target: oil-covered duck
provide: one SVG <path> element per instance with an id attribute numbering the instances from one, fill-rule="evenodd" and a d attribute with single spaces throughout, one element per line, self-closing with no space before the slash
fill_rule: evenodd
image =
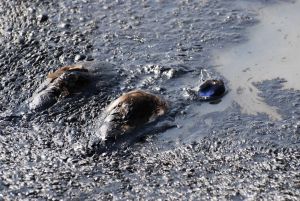
<path id="1" fill-rule="evenodd" d="M 213 80 L 207 80 L 202 83 L 199 88 L 198 93 L 198 97 L 200 100 L 209 101 L 218 99 L 222 97 L 225 93 L 225 86 L 223 81 L 221 80 L 211 79 Z"/>
<path id="2" fill-rule="evenodd" d="M 85 62 L 67 66 L 62 67 L 53 72 L 48 74 L 46 79 L 36 91 L 33 95 L 29 102 L 29 109 L 37 111 L 43 110 L 51 106 L 57 102 L 59 98 L 61 98 L 79 93 L 82 93 L 88 89 L 88 86 L 95 85 L 94 88 L 97 88 L 96 85 L 105 85 L 105 82 L 108 83 L 107 80 L 113 80 L 111 79 L 115 74 L 114 65 L 108 63 L 102 62 Z"/>
<path id="3" fill-rule="evenodd" d="M 226 91 L 224 83 L 222 80 L 210 79 L 203 81 L 197 89 L 186 89 L 187 95 L 193 100 L 203 101 L 207 101 L 211 103 L 217 103 L 222 100 L 221 99 L 226 93 Z"/>
<path id="4" fill-rule="evenodd" d="M 95 135 L 92 144 L 103 143 L 107 140 L 110 139 L 114 140 L 122 135 L 127 134 L 136 129 L 141 127 L 146 124 L 156 120 L 159 117 L 165 114 L 168 109 L 167 102 L 160 97 L 145 91 L 139 90 L 135 90 L 124 94 L 115 100 L 110 104 L 107 107 L 104 111 L 96 127 Z"/>

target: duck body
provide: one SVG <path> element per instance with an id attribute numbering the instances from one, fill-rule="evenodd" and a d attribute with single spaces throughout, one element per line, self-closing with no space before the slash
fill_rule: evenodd
<path id="1" fill-rule="evenodd" d="M 167 103 L 161 98 L 153 94 L 143 91 L 139 90 L 135 90 L 124 94 L 112 102 L 104 111 L 96 127 L 96 136 L 102 143 L 108 139 L 115 139 L 136 129 L 146 124 L 155 120 L 159 117 L 163 115 L 167 112 Z"/>
<path id="2" fill-rule="evenodd" d="M 33 95 L 28 107 L 32 110 L 42 110 L 47 108 L 56 103 L 60 96 L 66 96 L 80 91 L 84 86 L 88 84 L 89 78 L 88 70 L 83 68 L 80 66 L 66 66 L 59 69 L 52 73 L 48 74 L 47 78 Z"/>
<path id="3" fill-rule="evenodd" d="M 62 98 L 67 96 L 81 93 L 85 92 L 88 88 L 87 86 L 98 83 L 103 84 L 105 79 L 110 79 L 113 71 L 113 65 L 103 62 L 86 62 L 62 67 L 53 72 L 48 74 L 46 79 L 36 91 L 33 95 L 29 102 L 29 109 L 37 111 L 43 110 L 51 106 L 57 102 L 59 98 Z"/>

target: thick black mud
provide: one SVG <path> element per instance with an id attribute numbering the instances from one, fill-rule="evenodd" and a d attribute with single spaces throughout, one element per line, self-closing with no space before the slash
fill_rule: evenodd
<path id="1" fill-rule="evenodd" d="M 0 1 L 0 159 L 0 199 L 11 200 L 37 199 L 42 200 L 114 200 L 141 198 L 148 200 L 166 199 L 197 200 L 225 199 L 240 200 L 248 199 L 299 200 L 300 160 L 299 145 L 300 133 L 300 94 L 298 90 L 282 88 L 284 80 L 280 79 L 256 82 L 255 86 L 268 105 L 276 108 L 282 119 L 274 120 L 264 113 L 252 114 L 243 113 L 238 103 L 232 101 L 230 94 L 233 89 L 229 87 L 228 93 L 219 104 L 200 103 L 189 96 L 187 90 L 198 89 L 203 73 L 207 77 L 224 79 L 226 86 L 230 86 L 231 80 L 215 69 L 212 53 L 217 49 L 241 44 L 247 41 L 247 31 L 260 22 L 256 8 L 248 9 L 237 0 L 189 1 L 118 1 L 72 0 L 56 2 L 50 1 Z M 85 147 L 104 107 L 124 92 L 138 88 L 158 94 L 169 101 L 172 109 L 164 121 L 177 126 L 160 129 L 156 126 L 148 128 L 142 137 L 119 148 L 90 156 L 86 154 Z M 65 65 L 91 60 L 108 62 L 116 66 L 117 80 L 108 76 L 95 81 L 97 87 L 91 87 L 85 95 L 68 97 L 59 101 L 49 108 L 40 112 L 31 112 L 23 108 L 33 93 L 46 78 L 47 73 Z M 284 3 L 275 1 L 254 1 L 266 7 Z"/>

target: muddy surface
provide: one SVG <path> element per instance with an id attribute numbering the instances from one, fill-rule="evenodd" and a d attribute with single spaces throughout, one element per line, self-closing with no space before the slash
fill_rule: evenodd
<path id="1" fill-rule="evenodd" d="M 11 200 L 35 199 L 40 200 L 102 200 L 143 198 L 149 200 L 166 199 L 199 200 L 224 199 L 239 200 L 249 199 L 286 200 L 298 200 L 300 196 L 300 143 L 300 97 L 299 88 L 286 88 L 287 77 L 260 79 L 252 84 L 258 91 L 257 95 L 270 107 L 274 107 L 281 118 L 272 118 L 266 113 L 247 113 L 243 111 L 243 106 L 231 96 L 235 90 L 230 79 L 215 67 L 214 52 L 221 48 L 238 46 L 250 42 L 248 31 L 260 24 L 259 10 L 275 6 L 285 6 L 294 2 L 266 1 L 245 1 L 252 9 L 235 0 L 191 1 L 106 1 L 80 0 L 55 3 L 51 1 L 1 1 L 0 17 L 0 199 Z M 139 137 L 132 140 L 115 149 L 91 155 L 86 153 L 86 146 L 103 109 L 121 94 L 136 88 L 146 90 L 159 95 L 170 102 L 171 110 L 161 124 L 171 123 L 177 126 L 163 130 L 161 125 L 149 125 Z M 39 112 L 28 111 L 25 106 L 49 73 L 60 67 L 83 61 L 98 61 L 110 63 L 118 75 L 115 80 L 109 76 L 96 79 L 94 87 L 88 88 L 83 95 L 66 97 L 47 109 Z M 216 79 L 223 78 L 229 91 L 219 104 L 202 103 L 192 98 L 186 91 L 198 88 L 204 76 Z"/>

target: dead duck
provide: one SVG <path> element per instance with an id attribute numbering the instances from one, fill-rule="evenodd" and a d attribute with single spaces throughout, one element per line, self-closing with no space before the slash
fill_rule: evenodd
<path id="1" fill-rule="evenodd" d="M 55 71 L 48 74 L 46 79 L 36 91 L 33 95 L 29 102 L 29 109 L 31 110 L 38 111 L 43 110 L 51 106 L 57 102 L 59 98 L 68 97 L 66 96 L 82 93 L 92 84 L 95 85 L 93 88 L 101 88 L 97 85 L 105 86 L 112 81 L 107 82 L 108 79 L 113 81 L 112 77 L 114 77 L 116 73 L 114 69 L 114 65 L 109 63 L 103 62 L 96 62 L 85 62 L 59 68 Z"/>
<path id="2" fill-rule="evenodd" d="M 142 127 L 142 126 L 155 120 L 166 113 L 168 109 L 167 102 L 161 98 L 151 93 L 140 90 L 135 90 L 124 94 L 115 100 L 110 104 L 107 107 L 104 111 L 96 128 L 96 137 L 98 141 L 97 143 L 104 142 L 108 139 L 115 139 L 136 129 Z"/>
<path id="3" fill-rule="evenodd" d="M 51 106 L 52 105 L 57 102 L 58 98 L 61 96 L 66 96 L 70 94 L 76 93 L 78 91 L 87 84 L 89 80 L 88 77 L 88 70 L 79 65 L 74 65 L 72 66 L 66 66 L 58 69 L 54 72 L 48 74 L 47 78 L 33 95 L 29 104 L 29 108 L 32 110 L 41 110 Z"/>

